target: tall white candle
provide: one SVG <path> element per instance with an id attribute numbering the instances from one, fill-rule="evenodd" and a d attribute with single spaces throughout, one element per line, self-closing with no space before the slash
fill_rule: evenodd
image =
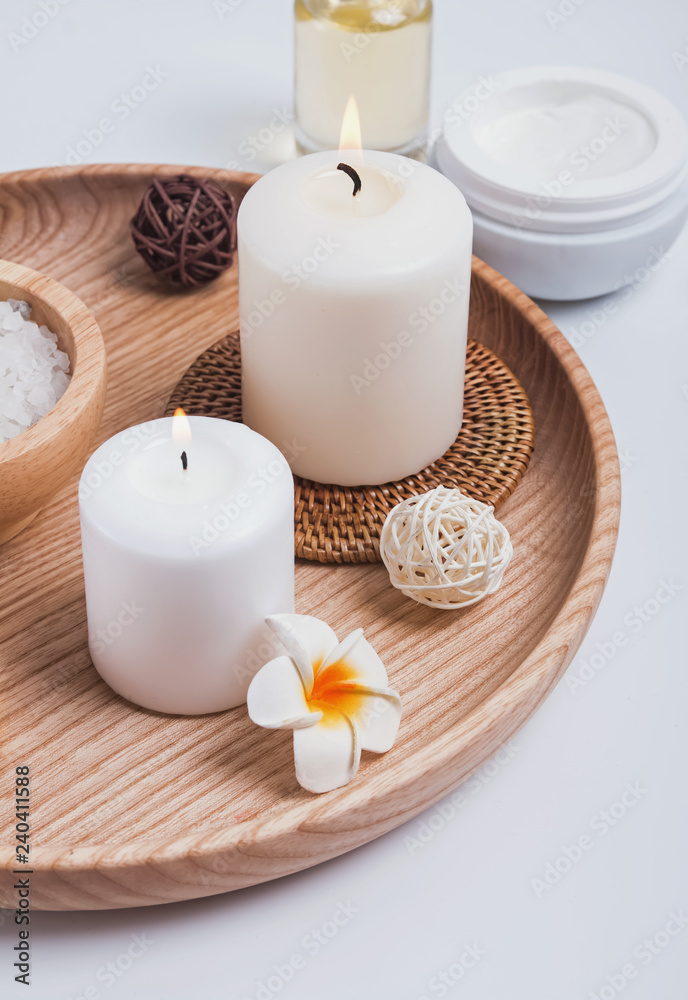
<path id="1" fill-rule="evenodd" d="M 173 440 L 173 418 L 165 418 L 124 431 L 103 444 L 91 457 L 82 474 L 79 493 L 90 652 L 99 674 L 118 694 L 146 708 L 174 714 L 200 714 L 224 710 L 244 702 L 252 673 L 275 654 L 265 642 L 264 616 L 294 610 L 293 481 L 287 462 L 274 446 L 244 425 L 203 417 L 190 417 L 181 439 Z"/>
<path id="2" fill-rule="evenodd" d="M 296 474 L 322 482 L 349 485 L 384 483 L 417 472 L 441 456 L 456 438 L 461 424 L 471 261 L 472 220 L 463 196 L 447 179 L 428 166 L 389 153 L 344 151 L 315 153 L 270 171 L 249 190 L 239 210 L 238 227 L 244 422 L 286 450 Z M 351 177 L 337 168 L 340 161 L 348 162 L 360 174 L 360 192 Z"/>

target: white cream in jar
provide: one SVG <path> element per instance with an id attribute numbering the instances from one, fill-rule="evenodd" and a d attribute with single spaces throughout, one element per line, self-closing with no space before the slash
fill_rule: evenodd
<path id="1" fill-rule="evenodd" d="M 651 123 L 643 113 L 630 105 L 603 94 L 565 86 L 551 88 L 549 95 L 514 93 L 513 107 L 487 108 L 473 130 L 475 141 L 493 161 L 516 167 L 537 177 L 555 177 L 564 170 L 576 171 L 587 179 L 610 177 L 641 164 L 655 148 L 657 137 Z"/>
<path id="2" fill-rule="evenodd" d="M 474 251 L 531 295 L 557 299 L 577 299 L 606 293 L 621 286 L 653 247 L 666 251 L 677 236 L 688 214 L 688 136 L 683 118 L 667 99 L 644 85 L 615 74 L 584 68 L 538 67 L 501 74 L 461 93 L 446 114 L 444 131 L 436 150 L 437 164 L 463 191 L 474 218 Z"/>

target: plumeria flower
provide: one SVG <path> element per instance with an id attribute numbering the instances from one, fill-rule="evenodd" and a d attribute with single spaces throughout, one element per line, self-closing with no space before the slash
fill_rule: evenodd
<path id="1" fill-rule="evenodd" d="M 398 694 L 389 688 L 386 670 L 377 654 L 358 629 L 340 643 L 332 629 L 325 623 L 311 616 L 285 614 L 266 617 L 266 622 L 279 639 L 287 653 L 270 661 L 257 672 L 248 690 L 247 705 L 250 718 L 256 724 L 269 729 L 293 729 L 296 778 L 301 786 L 312 792 L 326 792 L 347 784 L 357 773 L 362 749 L 384 754 L 394 744 L 401 717 L 401 702 Z"/>

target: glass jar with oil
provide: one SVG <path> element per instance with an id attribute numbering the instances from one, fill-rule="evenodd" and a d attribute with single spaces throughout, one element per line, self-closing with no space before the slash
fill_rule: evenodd
<path id="1" fill-rule="evenodd" d="M 432 0 L 295 0 L 295 104 L 298 145 L 303 152 L 338 148 L 343 115 L 349 98 L 353 94 L 359 107 L 363 147 L 416 155 L 424 143 L 428 125 L 432 26 Z"/>

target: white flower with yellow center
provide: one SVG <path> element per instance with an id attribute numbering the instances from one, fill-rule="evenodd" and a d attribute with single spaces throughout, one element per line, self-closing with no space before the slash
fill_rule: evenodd
<path id="1" fill-rule="evenodd" d="M 326 792 L 347 784 L 357 773 L 362 749 L 382 754 L 392 747 L 398 731 L 401 715 L 401 702 L 398 694 L 389 688 L 386 670 L 377 654 L 359 628 L 340 643 L 332 629 L 325 623 L 311 616 L 283 614 L 266 618 L 266 622 L 280 640 L 287 653 L 272 660 L 260 669 L 252 681 L 247 696 L 248 713 L 253 722 L 268 729 L 293 729 L 296 778 L 301 786 L 312 792 Z"/>

